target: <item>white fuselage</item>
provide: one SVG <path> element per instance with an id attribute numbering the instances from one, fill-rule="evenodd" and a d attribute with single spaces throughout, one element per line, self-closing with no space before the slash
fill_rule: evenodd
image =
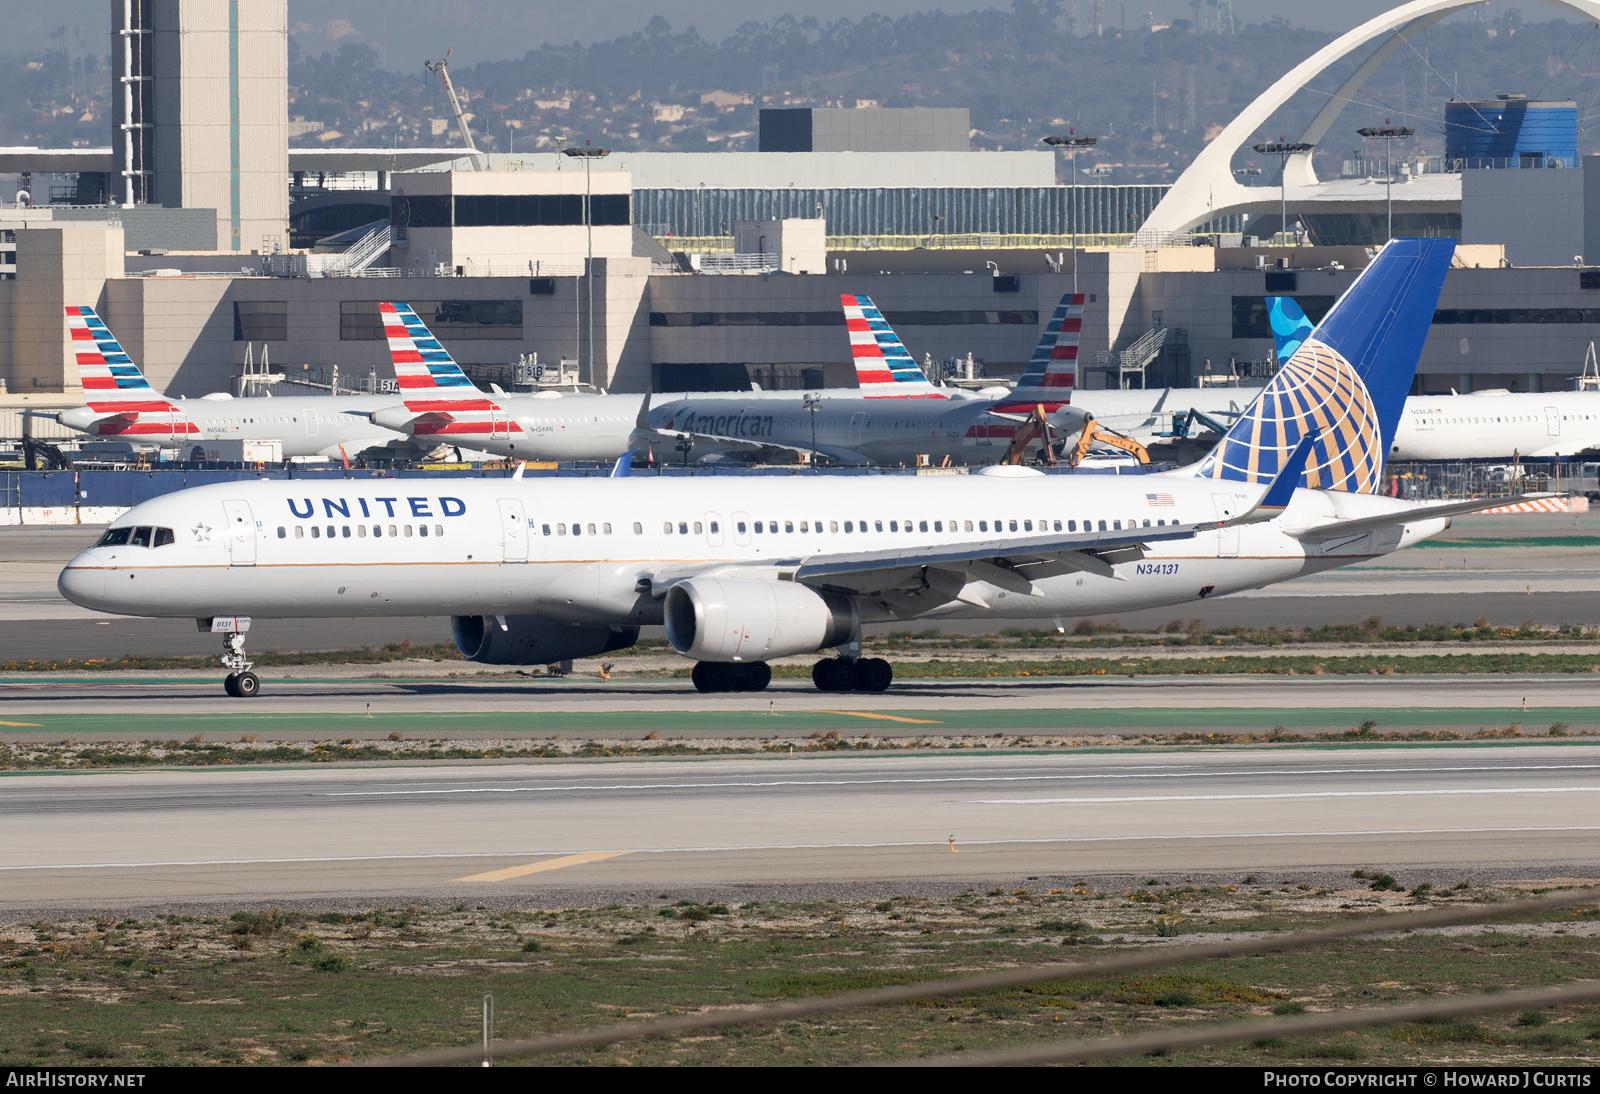
<path id="1" fill-rule="evenodd" d="M 559 395 L 487 395 L 506 412 L 495 415 L 475 431 L 441 434 L 439 440 L 513 459 L 545 461 L 612 461 L 634 446 L 634 433 L 643 395 L 597 394 L 580 393 Z"/>
<path id="2" fill-rule="evenodd" d="M 661 623 L 664 581 L 736 567 L 740 575 L 773 581 L 805 559 L 900 550 L 914 574 L 918 552 L 969 544 L 995 545 L 1073 528 L 1150 527 L 1208 521 L 1248 511 L 1264 487 L 1170 474 L 1127 479 L 1064 476 L 842 477 L 825 475 L 773 478 L 449 479 L 237 482 L 176 492 L 134 507 L 116 525 L 173 530 L 166 546 L 92 546 L 73 559 L 58 580 L 63 596 L 83 606 L 127 615 L 296 617 L 531 614 L 584 623 Z M 1141 560 L 1116 563 L 1110 576 L 1074 571 L 1027 581 L 972 582 L 960 598 L 925 600 L 926 610 L 857 593 L 862 621 L 924 617 L 1030 617 L 1077 616 L 1177 604 L 1271 584 L 1393 551 L 1445 528 L 1448 520 L 1418 518 L 1321 547 L 1303 544 L 1285 531 L 1408 509 L 1404 503 L 1386 498 L 1302 490 L 1275 520 L 1205 531 L 1176 541 L 1150 543 Z"/>
<path id="3" fill-rule="evenodd" d="M 1533 459 L 1574 454 L 1600 445 L 1600 392 L 1592 391 L 1534 393 L 1481 393 L 1447 396 L 1409 396 L 1389 454 L 1389 460 L 1512 459 L 1514 455 Z"/>
<path id="4" fill-rule="evenodd" d="M 367 415 L 396 401 L 394 395 L 310 396 L 251 398 L 211 397 L 170 401 L 176 412 L 142 411 L 133 421 L 116 415 L 114 410 L 94 411 L 87 407 L 76 408 L 57 416 L 65 424 L 102 439 L 122 440 L 176 449 L 217 440 L 282 441 L 284 458 L 324 456 L 337 457 L 341 449 L 351 457 L 367 449 L 377 447 L 411 448 L 408 439 L 395 431 L 374 425 Z"/>
<path id="5" fill-rule="evenodd" d="M 917 396 L 880 396 L 863 389 L 825 389 L 814 414 L 792 391 L 783 398 L 750 399 L 721 394 L 708 397 L 690 396 L 655 401 L 649 415 L 651 429 L 702 436 L 713 446 L 719 439 L 739 442 L 758 452 L 762 446 L 791 451 L 815 450 L 833 460 L 848 464 L 913 465 L 920 457 L 963 464 L 993 463 L 1005 453 L 1027 408 L 1019 406 L 1006 417 L 992 411 L 1020 400 L 981 398 L 930 387 Z M 1061 405 L 1049 418 L 1062 437 L 1078 433 L 1085 415 L 1072 406 Z"/>

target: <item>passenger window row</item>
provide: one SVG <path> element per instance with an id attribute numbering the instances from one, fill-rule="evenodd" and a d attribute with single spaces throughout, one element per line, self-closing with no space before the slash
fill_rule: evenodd
<path id="1" fill-rule="evenodd" d="M 369 534 L 367 525 L 351 526 L 326 524 L 326 538 L 366 538 Z M 399 526 L 375 524 L 369 527 L 372 538 L 381 538 L 386 535 L 391 538 L 413 537 L 413 526 L 409 524 Z M 311 525 L 309 529 L 309 537 L 315 539 L 324 538 L 323 526 Z M 292 538 L 300 539 L 307 538 L 306 526 L 295 525 Z M 431 534 L 428 525 L 416 525 L 416 534 L 426 538 Z M 277 539 L 289 538 L 286 526 L 277 526 Z M 434 525 L 431 533 L 436 537 L 442 537 L 444 533 L 443 525 Z"/>

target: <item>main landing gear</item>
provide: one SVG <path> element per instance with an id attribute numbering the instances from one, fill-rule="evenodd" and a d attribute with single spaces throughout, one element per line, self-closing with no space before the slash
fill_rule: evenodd
<path id="1" fill-rule="evenodd" d="M 879 658 L 855 658 L 842 657 L 819 660 L 815 665 L 812 673 L 813 681 L 818 690 L 829 692 L 841 692 L 854 690 L 870 692 L 883 692 L 891 685 L 893 677 L 892 666 L 886 660 Z"/>
<path id="2" fill-rule="evenodd" d="M 252 698 L 259 694 L 260 684 L 259 677 L 250 670 L 253 665 L 244 652 L 245 633 L 235 632 L 226 634 L 224 638 L 224 652 L 220 658 L 221 663 L 231 671 L 224 681 L 225 692 L 231 697 Z"/>
<path id="3" fill-rule="evenodd" d="M 772 674 L 770 666 L 765 662 L 718 662 L 700 661 L 695 664 L 691 675 L 698 692 L 720 692 L 760 691 L 765 689 L 770 682 Z"/>

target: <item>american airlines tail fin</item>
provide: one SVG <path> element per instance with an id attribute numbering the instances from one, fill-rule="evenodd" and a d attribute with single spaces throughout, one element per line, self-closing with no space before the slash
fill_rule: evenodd
<path id="1" fill-rule="evenodd" d="M 478 394 L 475 386 L 407 303 L 387 302 L 378 304 L 400 392 L 408 402 L 458 398 L 469 393 Z"/>
<path id="2" fill-rule="evenodd" d="M 841 297 L 858 384 L 864 393 L 871 393 L 875 386 L 890 384 L 910 384 L 929 389 L 933 387 L 870 297 L 863 295 L 842 294 Z"/>
<path id="3" fill-rule="evenodd" d="M 1313 325 L 1293 298 L 1268 296 L 1266 302 L 1278 360 L 1282 362 L 1288 361 L 1313 330 Z"/>
<path id="4" fill-rule="evenodd" d="M 67 326 L 73 344 L 80 378 L 88 405 L 98 411 L 133 412 L 146 409 L 166 411 L 172 409 L 168 401 L 154 390 L 92 307 L 85 305 L 68 305 L 65 309 Z"/>
<path id="5" fill-rule="evenodd" d="M 1052 411 L 1063 404 L 1069 403 L 1076 379 L 1076 370 L 1085 295 L 1069 293 L 1063 296 L 1047 324 L 1025 370 L 1007 400 L 1028 406 L 1043 403 Z"/>
<path id="6" fill-rule="evenodd" d="M 1197 469 L 1197 477 L 1251 483 L 1269 482 L 1308 433 L 1316 433 L 1300 485 L 1356 493 L 1376 493 L 1384 459 L 1393 439 L 1455 246 L 1454 239 L 1398 239 L 1390 241 L 1330 310 Z"/>

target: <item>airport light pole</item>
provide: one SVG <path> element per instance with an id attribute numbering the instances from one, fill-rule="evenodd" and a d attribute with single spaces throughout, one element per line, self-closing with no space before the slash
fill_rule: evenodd
<path id="1" fill-rule="evenodd" d="M 1281 230 L 1287 237 L 1286 196 L 1286 165 L 1288 157 L 1298 153 L 1312 151 L 1314 144 L 1299 142 L 1284 142 L 1281 137 L 1278 142 L 1256 144 L 1252 146 L 1257 153 L 1265 155 L 1277 155 L 1280 159 L 1280 212 Z"/>
<path id="2" fill-rule="evenodd" d="M 1393 141 L 1412 137 L 1415 128 L 1407 126 L 1393 126 L 1387 125 L 1379 127 L 1369 127 L 1358 129 L 1358 134 L 1369 139 L 1379 139 L 1383 141 L 1385 150 L 1387 238 L 1393 240 L 1392 219 L 1392 172 L 1390 164 L 1390 151 Z"/>
<path id="3" fill-rule="evenodd" d="M 1075 197 L 1076 183 L 1076 155 L 1080 149 L 1092 147 L 1097 144 L 1098 136 L 1077 136 L 1074 129 L 1070 129 L 1067 136 L 1053 135 L 1042 138 L 1043 142 L 1055 148 L 1065 150 L 1069 156 L 1070 170 L 1069 203 L 1069 220 L 1071 228 L 1073 261 L 1072 284 L 1072 293 L 1076 295 L 1078 290 L 1077 267 L 1077 225 L 1078 221 Z"/>
<path id="4" fill-rule="evenodd" d="M 816 432 L 816 416 L 822 405 L 822 399 L 819 392 L 806 392 L 803 397 L 803 405 L 809 413 L 812 437 L 812 471 L 816 471 L 818 466 Z"/>
<path id="5" fill-rule="evenodd" d="M 594 382 L 595 378 L 593 356 L 594 348 L 593 279 L 592 222 L 592 196 L 590 170 L 593 161 L 610 155 L 610 149 L 592 147 L 587 141 L 583 147 L 562 148 L 562 155 L 582 159 L 585 167 L 585 178 L 584 221 L 587 239 L 587 255 L 585 269 L 585 278 L 587 285 L 588 307 L 587 327 L 588 337 L 588 367 L 589 381 L 592 387 L 597 386 Z"/>

